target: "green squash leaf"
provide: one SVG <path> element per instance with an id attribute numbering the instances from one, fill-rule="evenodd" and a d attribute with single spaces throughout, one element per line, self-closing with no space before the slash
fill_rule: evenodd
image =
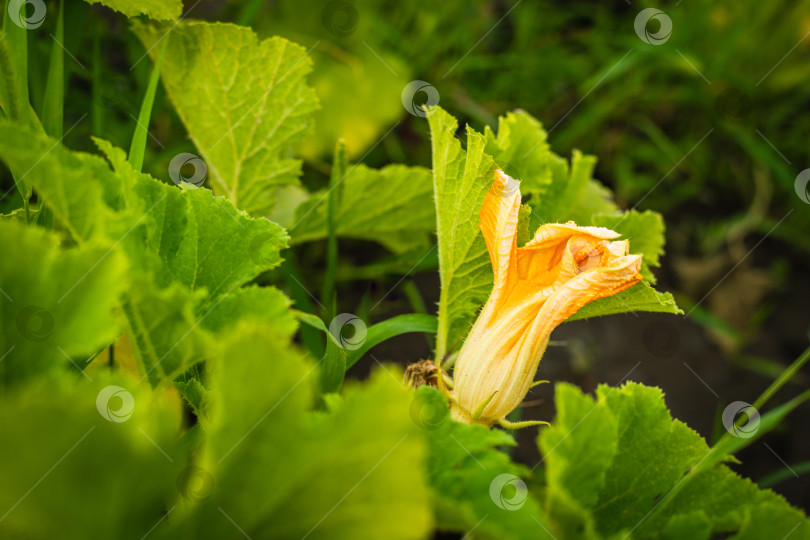
<path id="1" fill-rule="evenodd" d="M 198 304 L 203 301 L 204 295 L 200 293 L 195 294 L 178 283 L 174 283 L 165 288 L 158 288 L 150 279 L 143 277 L 135 277 L 123 303 L 123 311 L 126 318 L 127 332 L 130 339 L 142 378 L 147 378 L 153 387 L 172 380 L 203 358 L 205 347 L 202 341 L 204 337 L 198 324 L 195 314 Z"/>
<path id="2" fill-rule="evenodd" d="M 754 518 L 767 521 L 768 529 L 786 534 L 795 527 L 800 536 L 810 533 L 810 520 L 772 492 L 758 489 L 753 483 L 738 476 L 725 465 L 719 464 L 696 473 L 677 491 L 672 490 L 685 480 L 684 476 L 706 457 L 709 449 L 699 435 L 680 422 L 671 418 L 660 390 L 629 382 L 618 389 L 600 385 L 595 400 L 585 396 L 573 386 L 562 384 L 557 386 L 556 401 L 559 414 L 552 428 L 541 433 L 539 444 L 546 465 L 548 484 L 547 506 L 554 519 L 566 525 L 561 531 L 565 537 L 575 537 L 575 531 L 595 531 L 604 536 L 632 534 L 633 538 L 655 538 L 663 531 L 671 537 L 683 531 L 695 531 L 696 537 L 706 537 L 706 530 L 715 535 L 739 534 L 733 538 L 756 537 L 752 531 L 765 529 Z M 766 506 L 774 510 L 764 517 L 759 510 Z"/>
<path id="3" fill-rule="evenodd" d="M 115 170 L 116 176 L 128 189 L 124 196 L 133 209 L 133 217 L 136 224 L 145 223 L 144 238 L 138 238 L 136 249 L 143 251 L 144 240 L 148 252 L 159 257 L 163 270 L 160 274 L 166 282 L 177 281 L 194 290 L 203 288 L 214 298 L 232 290 L 281 263 L 280 250 L 286 246 L 287 234 L 282 228 L 266 219 L 250 217 L 220 197 L 214 197 L 208 189 L 178 189 L 172 185 L 161 183 L 148 175 L 134 171 L 127 161 L 124 152 L 103 141 L 97 140 L 97 144 L 107 155 Z M 133 259 L 142 254 L 133 253 Z"/>
<path id="4" fill-rule="evenodd" d="M 224 339 L 213 355 L 210 386 L 212 425 L 201 466 L 215 478 L 216 486 L 210 497 L 201 503 L 185 528 L 190 538 L 198 533 L 213 537 L 232 537 L 235 523 L 251 538 L 422 538 L 429 529 L 428 497 L 421 469 L 425 448 L 418 429 L 408 416 L 408 392 L 383 371 L 375 373 L 367 384 L 348 390 L 336 409 L 327 413 L 306 412 L 312 402 L 315 379 L 312 366 L 283 339 L 262 327 L 246 324 Z M 223 519 L 223 511 L 234 521 Z"/>
<path id="5" fill-rule="evenodd" d="M 401 165 L 390 165 L 378 170 L 360 164 L 352 166 L 337 188 L 337 209 L 334 221 L 337 236 L 378 242 L 393 252 L 399 254 L 418 247 L 425 249 L 436 224 L 430 171 L 421 167 L 409 167 Z M 327 191 L 312 193 L 308 199 L 298 206 L 290 233 L 292 244 L 327 238 Z"/>
<path id="6" fill-rule="evenodd" d="M 485 150 L 507 174 L 521 181 L 521 190 L 524 200 L 532 210 L 531 233 L 544 223 L 575 221 L 579 225 L 592 225 L 591 216 L 596 213 L 615 213 L 618 209 L 611 199 L 610 191 L 591 177 L 596 160 L 593 156 L 585 156 L 580 152 L 574 150 L 570 165 L 565 159 L 552 152 L 547 141 L 547 135 L 539 121 L 524 111 L 514 111 L 500 118 L 496 136 L 488 126 L 485 130 L 487 145 Z"/>
<path id="7" fill-rule="evenodd" d="M 208 189 L 180 189 L 133 170 L 123 151 L 102 140 L 96 141 L 112 163 L 114 171 L 102 157 L 70 151 L 45 136 L 26 132 L 26 137 L 19 137 L 20 127 L 0 121 L 0 159 L 27 171 L 27 178 L 58 221 L 81 246 L 101 242 L 111 251 L 125 255 L 129 263 L 129 279 L 124 281 L 123 310 L 142 374 L 148 375 L 152 386 L 167 382 L 204 358 L 206 343 L 205 332 L 220 331 L 225 327 L 223 320 L 236 315 L 235 309 L 245 309 L 245 315 L 257 315 L 267 320 L 282 313 L 287 306 L 286 299 L 258 305 L 267 298 L 261 293 L 248 293 L 225 300 L 228 295 L 260 274 L 281 262 L 280 251 L 286 244 L 287 236 L 282 228 L 264 218 L 252 218 L 221 197 L 214 197 Z M 285 325 L 294 332 L 295 323 L 288 315 Z M 209 315 L 213 316 L 208 326 L 202 324 Z"/>
<path id="8" fill-rule="evenodd" d="M 0 437 L 9 444 L 0 445 L 0 458 L 3 464 L 3 488 L 0 492 L 0 536 L 7 538 L 123 539 L 136 540 L 148 534 L 178 504 L 177 478 L 185 460 L 179 448 L 177 433 L 179 411 L 151 393 L 148 385 L 139 386 L 128 377 L 112 377 L 101 371 L 93 374 L 93 380 L 65 378 L 54 381 L 41 380 L 0 396 Z"/>
<path id="9" fill-rule="evenodd" d="M 466 152 L 455 137 L 458 121 L 437 106 L 429 115 L 432 145 L 434 187 L 437 221 L 437 231 L 441 290 L 439 304 L 436 355 L 439 359 L 450 349 L 458 349 L 479 307 L 486 301 L 491 289 L 493 278 L 485 243 L 478 227 L 478 216 L 496 166 L 491 157 L 484 153 L 485 138 L 468 127 Z"/>
<path id="10" fill-rule="evenodd" d="M 498 447 L 510 447 L 516 444 L 511 435 L 499 430 L 489 430 L 481 426 L 472 426 L 454 421 L 448 417 L 447 401 L 434 387 L 422 386 L 415 391 L 410 408 L 410 413 L 416 423 L 423 428 L 428 441 L 429 452 L 427 466 L 437 527 L 441 530 L 474 533 L 475 537 L 495 540 L 531 538 L 553 538 L 548 529 L 548 522 L 539 505 L 523 480 L 529 476 L 528 469 L 511 461 Z"/>
<path id="11" fill-rule="evenodd" d="M 679 314 L 683 312 L 676 304 L 671 294 L 657 291 L 651 286 L 657 281 L 649 267 L 658 267 L 664 251 L 664 225 L 662 217 L 658 213 L 649 211 L 641 212 L 629 211 L 622 214 L 597 214 L 592 216 L 590 224 L 614 230 L 622 235 L 621 239 L 630 240 L 630 253 L 643 253 L 642 273 L 644 281 L 610 297 L 599 299 L 586 305 L 568 320 L 574 320 L 630 311 L 646 311 Z"/>
<path id="12" fill-rule="evenodd" d="M 3 324 L 0 333 L 0 375 L 5 386 L 27 377 L 45 373 L 60 368 L 79 372 L 70 363 L 74 358 L 87 357 L 114 339 L 121 333 L 113 312 L 126 285 L 126 261 L 108 245 L 95 244 L 73 249 L 60 249 L 58 237 L 39 228 L 25 226 L 15 221 L 1 220 L 0 225 L 0 243 L 3 247 L 3 254 L 0 258 L 0 307 Z"/>
<path id="13" fill-rule="evenodd" d="M 99 3 L 121 13 L 130 18 L 136 17 L 140 15 L 144 15 L 156 20 L 174 20 L 180 17 L 183 7 L 182 0 L 85 0 L 91 4 Z"/>
<path id="14" fill-rule="evenodd" d="M 215 193 L 226 197 L 238 208 L 252 215 L 267 216 L 275 205 L 275 188 L 297 183 L 301 168 L 300 160 L 289 158 L 291 148 L 311 126 L 311 112 L 317 108 L 317 98 L 304 79 L 311 69 L 311 61 L 303 48 L 277 36 L 260 42 L 251 29 L 230 24 L 183 21 L 173 26 L 161 76 L 173 104 L 206 164 L 209 183 Z M 133 29 L 155 60 L 157 51 L 154 46 L 168 29 L 134 22 Z"/>
<path id="15" fill-rule="evenodd" d="M 308 159 L 317 160 L 332 150 L 335 140 L 341 138 L 345 140 L 349 158 L 360 157 L 382 139 L 386 133 L 406 113 L 401 103 L 402 82 L 410 80 L 410 66 L 403 59 L 378 48 L 373 53 L 365 45 L 355 49 L 341 47 L 339 55 L 332 54 L 328 46 L 318 45 L 312 52 L 314 66 L 310 81 L 321 103 L 321 109 L 314 112 L 313 117 L 317 129 L 301 142 L 301 154 Z M 269 29 L 272 34 L 289 35 L 278 29 Z M 378 52 L 386 65 L 377 57 Z M 390 69 L 395 70 L 396 76 Z"/>
<path id="16" fill-rule="evenodd" d="M 347 369 L 354 365 L 366 352 L 376 345 L 390 338 L 407 333 L 417 332 L 430 333 L 436 333 L 438 323 L 435 316 L 424 314 L 403 314 L 382 321 L 369 327 L 361 346 L 347 353 L 346 365 Z"/>

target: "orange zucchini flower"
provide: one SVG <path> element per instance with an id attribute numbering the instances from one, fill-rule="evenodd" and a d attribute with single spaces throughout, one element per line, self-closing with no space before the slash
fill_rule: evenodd
<path id="1" fill-rule="evenodd" d="M 521 195 L 518 182 L 497 169 L 494 182 L 487 194 L 480 215 L 480 225 L 490 257 L 494 275 L 493 289 L 460 351 L 454 368 L 451 413 L 456 420 L 489 426 L 498 423 L 506 427 L 521 427 L 541 422 L 508 422 L 504 418 L 522 402 L 531 386 L 542 355 L 555 328 L 589 302 L 613 295 L 639 282 L 643 278 L 639 273 L 642 255 L 628 255 L 629 241 L 610 241 L 621 235 L 606 228 L 578 226 L 574 223 L 542 225 L 526 246 L 517 247 L 518 216 L 521 203 Z"/>

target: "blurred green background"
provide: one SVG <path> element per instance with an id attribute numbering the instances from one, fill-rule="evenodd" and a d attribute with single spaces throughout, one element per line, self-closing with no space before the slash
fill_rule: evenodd
<path id="1" fill-rule="evenodd" d="M 810 325 L 810 207 L 795 191 L 795 177 L 810 165 L 810 91 L 810 1 L 694 0 L 661 3 L 506 0 L 435 2 L 291 0 L 231 1 L 186 1 L 186 17 L 250 24 L 261 37 L 280 34 L 308 48 L 315 67 L 310 80 L 322 102 L 314 130 L 299 149 L 305 160 L 304 184 L 312 190 L 326 185 L 334 140 L 344 137 L 352 160 L 376 167 L 391 163 L 431 166 L 427 120 L 406 111 L 400 93 L 411 80 L 423 80 L 437 89 L 442 107 L 479 130 L 507 111 L 523 108 L 545 123 L 553 151 L 567 156 L 576 148 L 599 157 L 595 176 L 613 190 L 621 207 L 663 212 L 667 226 L 667 247 L 658 287 L 672 291 L 688 317 L 633 314 L 565 325 L 553 338 L 567 346 L 550 348 L 541 366 L 541 378 L 572 381 L 590 390 L 599 382 L 617 384 L 627 378 L 663 387 L 673 413 L 710 439 L 717 433 L 723 402 L 750 401 L 806 347 Z M 65 115 L 66 146 L 92 151 L 89 135 L 98 135 L 127 148 L 151 67 L 139 42 L 127 31 L 125 19 L 103 8 L 73 1 L 65 26 L 69 76 Z M 403 283 L 401 274 L 417 261 L 392 266 L 400 273 L 367 266 L 388 257 L 381 246 L 341 241 L 340 310 L 362 313 L 393 289 L 371 316 L 375 322 L 423 302 L 430 311 L 439 294 L 434 259 L 428 258 Z M 740 471 L 755 479 L 808 461 L 810 412 L 805 405 L 777 431 L 742 453 Z M 181 150 L 194 151 L 182 125 L 159 88 L 144 170 L 168 181 L 168 161 Z M 323 276 L 325 242 L 299 245 L 288 257 L 301 269 L 301 282 L 316 291 Z M 375 349 L 374 358 L 407 364 L 431 353 L 426 339 L 404 336 Z M 32 102 L 41 103 L 51 43 L 43 39 L 30 41 Z M 810 509 L 810 479 L 790 474 L 776 487 L 795 504 Z M 531 395 L 525 416 L 551 419 L 550 387 L 543 386 Z M 634 24 L 641 9 L 653 7 L 664 12 L 637 31 Z M 808 372 L 795 377 L 785 399 L 810 381 Z M 0 203 L 3 212 L 21 205 L 11 194 Z M 362 377 L 367 364 L 351 372 Z"/>

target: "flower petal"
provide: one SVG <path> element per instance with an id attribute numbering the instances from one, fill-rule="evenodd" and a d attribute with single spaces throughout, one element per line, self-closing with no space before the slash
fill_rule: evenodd
<path id="1" fill-rule="evenodd" d="M 491 188 L 487 193 L 483 206 L 480 212 L 480 225 L 490 257 L 495 278 L 496 286 L 504 281 L 516 246 L 518 220 L 521 198 L 518 181 L 510 177 L 500 169 L 495 171 L 495 179 Z"/>
<path id="2" fill-rule="evenodd" d="M 492 292 L 459 353 L 454 372 L 454 414 L 461 420 L 492 425 L 518 406 L 528 390 L 552 331 L 587 303 L 614 294 L 640 281 L 641 255 L 628 255 L 628 241 L 613 241 L 620 234 L 602 227 L 580 227 L 573 223 L 543 225 L 525 246 L 518 248 L 516 244 L 519 211 L 521 200 L 518 182 L 498 170 L 480 213 L 482 230 L 495 276 Z M 480 418 L 472 418 L 472 411 L 482 412 Z"/>

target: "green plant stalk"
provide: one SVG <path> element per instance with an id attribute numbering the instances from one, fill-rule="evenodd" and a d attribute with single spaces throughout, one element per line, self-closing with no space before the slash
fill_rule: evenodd
<path id="1" fill-rule="evenodd" d="M 289 251 L 283 261 L 282 268 L 287 284 L 287 288 L 294 303 L 302 312 L 313 313 L 315 309 L 307 293 L 301 284 L 301 277 L 293 258 L 293 253 Z M 318 331 L 308 326 L 302 326 L 300 330 L 301 341 L 314 358 L 319 358 L 323 356 L 324 351 Z"/>
<path id="2" fill-rule="evenodd" d="M 100 38 L 101 34 L 101 26 L 96 17 L 92 40 L 92 63 L 91 86 L 91 127 L 93 135 L 97 137 L 103 137 L 104 111 L 102 91 L 101 70 Z"/>
<path id="3" fill-rule="evenodd" d="M 709 450 L 682 478 L 647 516 L 643 521 L 651 520 L 658 516 L 684 487 L 698 474 L 712 467 L 723 460 L 732 452 L 738 451 L 752 442 L 769 430 L 766 428 L 759 431 L 758 436 L 744 439 L 736 444 L 729 444 L 734 436 L 728 430 Z M 752 405 L 755 410 L 759 410 L 810 358 L 810 346 L 785 370 L 781 376 L 768 387 Z M 792 410 L 799 405 L 810 398 L 810 389 L 762 417 L 762 424 L 772 427 Z M 748 421 L 742 417 L 734 423 L 738 427 Z"/>
<path id="4" fill-rule="evenodd" d="M 129 153 L 128 160 L 135 170 L 140 171 L 142 170 L 146 147 L 146 143 L 151 114 L 160 77 L 160 73 L 168 44 L 171 39 L 170 34 L 164 41 L 159 52 L 150 77 L 147 88 L 141 107 L 138 119 L 132 139 Z"/>
<path id="5" fill-rule="evenodd" d="M 316 316 L 299 310 L 292 309 L 291 311 L 298 321 L 306 325 L 310 329 L 316 329 L 324 333 L 326 337 L 325 353 L 319 364 L 318 390 L 322 394 L 338 392 L 342 386 L 345 377 L 346 365 L 346 353 L 338 338 L 331 333 L 323 320 Z"/>
<path id="6" fill-rule="evenodd" d="M 337 345 L 340 345 L 339 341 L 331 334 L 322 319 L 315 315 L 299 310 L 291 308 L 290 311 L 296 318 L 300 322 L 313 329 L 317 329 L 325 333 L 326 337 Z"/>
<path id="7" fill-rule="evenodd" d="M 336 345 L 333 339 L 327 338 L 324 357 L 320 363 L 319 378 L 319 389 L 322 394 L 339 392 L 342 386 L 345 377 L 346 367 L 346 353 L 342 346 Z"/>
<path id="8" fill-rule="evenodd" d="M 397 256 L 390 256 L 379 262 L 361 266 L 343 265 L 338 267 L 336 276 L 336 280 L 340 282 L 351 281 L 366 281 L 378 278 L 382 274 L 398 274 Z M 411 272 L 416 273 L 427 271 L 436 271 L 438 267 L 438 256 L 435 249 L 426 255 L 421 262 L 411 269 Z"/>
<path id="9" fill-rule="evenodd" d="M 43 128 L 48 135 L 57 140 L 62 140 L 64 131 L 64 88 L 65 82 L 64 59 L 64 52 L 60 44 L 64 42 L 64 4 L 59 1 L 54 41 L 51 50 L 48 74 L 42 108 L 42 116 Z M 53 213 L 40 201 L 35 222 L 49 230 L 53 229 Z"/>
<path id="10" fill-rule="evenodd" d="M 781 376 L 774 381 L 753 404 L 753 407 L 758 410 L 789 380 L 810 360 L 810 347 L 809 347 L 786 369 L 785 369 Z"/>
<path id="11" fill-rule="evenodd" d="M 50 62 L 45 55 L 36 34 L 30 34 L 28 41 L 28 81 L 29 101 L 31 109 L 35 115 L 41 115 L 41 106 L 44 100 L 45 79 L 48 73 L 40 68 Z M 34 104 L 40 106 L 35 109 Z"/>
<path id="12" fill-rule="evenodd" d="M 240 11 L 235 22 L 239 25 L 244 26 L 251 26 L 259 12 L 265 0 L 248 0 Z"/>
<path id="13" fill-rule="evenodd" d="M 436 346 L 434 356 L 436 363 L 441 362 L 445 355 L 447 350 L 447 342 L 446 344 L 448 329 L 447 321 L 448 319 L 445 306 L 447 299 L 442 289 L 440 296 L 438 314 L 438 322 L 436 342 Z"/>
<path id="14" fill-rule="evenodd" d="M 63 137 L 64 97 L 64 83 L 65 79 L 64 64 L 64 52 L 60 44 L 64 42 L 64 3 L 58 3 L 58 13 L 55 31 L 55 38 L 51 50 L 49 68 L 42 108 L 42 122 L 46 133 L 53 138 L 59 140 Z"/>
<path id="15" fill-rule="evenodd" d="M 793 465 L 792 467 L 779 470 L 764 477 L 757 482 L 760 488 L 769 488 L 787 479 L 795 478 L 794 473 L 797 475 L 801 475 L 810 473 L 810 460 Z"/>
<path id="16" fill-rule="evenodd" d="M 29 113 L 28 63 L 28 51 L 27 30 L 12 22 L 8 14 L 9 0 L 5 1 L 3 33 L 5 37 L 3 45 L 3 52 L 0 56 L 8 98 L 8 109 L 6 113 L 10 119 L 28 125 Z"/>
<path id="17" fill-rule="evenodd" d="M 0 107 L 7 118 L 13 118 L 15 114 L 13 109 L 16 105 L 16 97 L 14 93 L 15 71 L 11 53 L 7 47 L 7 43 L 5 31 L 4 30 L 0 40 L 0 77 L 2 78 L 0 86 Z"/>
<path id="18" fill-rule="evenodd" d="M 406 314 L 396 316 L 369 327 L 365 339 L 360 347 L 349 352 L 346 359 L 346 369 L 350 368 L 369 350 L 376 345 L 386 340 L 401 334 L 415 332 L 436 333 L 438 325 L 436 317 L 424 314 Z"/>
<path id="19" fill-rule="evenodd" d="M 411 307 L 415 313 L 424 314 L 428 313 L 427 307 L 416 284 L 412 279 L 408 279 L 403 284 L 403 291 Z M 431 350 L 435 347 L 435 336 L 429 332 L 424 334 L 427 343 Z"/>
<path id="20" fill-rule="evenodd" d="M 0 69 L 3 73 L 5 89 L 6 113 L 9 118 L 24 125 L 29 125 L 31 116 L 28 81 L 28 43 L 27 36 L 28 30 L 12 22 L 8 13 L 9 0 L 5 1 L 3 32 L 4 39 L 0 43 Z M 19 176 L 18 172 L 12 171 L 13 178 L 23 200 L 25 211 L 26 223 L 30 223 L 30 213 L 29 202 L 33 191 Z"/>
<path id="21" fill-rule="evenodd" d="M 336 315 L 335 310 L 334 291 L 336 276 L 336 270 L 338 262 L 338 244 L 336 232 L 335 216 L 337 212 L 338 198 L 337 188 L 339 184 L 345 176 L 347 168 L 347 153 L 344 139 L 339 139 L 336 144 L 328 194 L 327 228 L 328 232 L 327 243 L 327 264 L 322 286 L 321 297 L 327 309 L 326 318 L 330 320 Z"/>

